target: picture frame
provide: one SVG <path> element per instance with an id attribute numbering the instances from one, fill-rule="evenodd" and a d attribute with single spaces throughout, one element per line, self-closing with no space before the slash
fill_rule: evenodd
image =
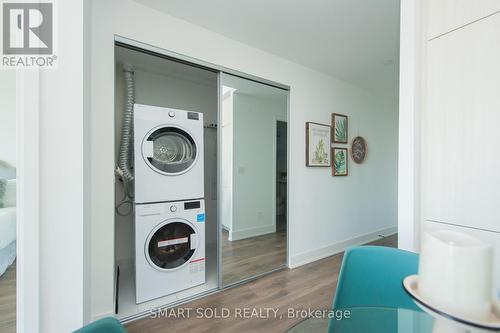
<path id="1" fill-rule="evenodd" d="M 331 118 L 332 129 L 331 134 L 331 143 L 339 143 L 348 144 L 348 116 L 346 115 L 336 113 L 332 113 Z"/>
<path id="2" fill-rule="evenodd" d="M 331 151 L 330 146 L 331 130 L 331 126 L 324 124 L 312 122 L 306 122 L 305 131 L 306 139 L 305 137 L 306 145 L 306 167 L 331 167 Z"/>
<path id="3" fill-rule="evenodd" d="M 365 161 L 367 154 L 367 144 L 365 138 L 361 137 L 362 136 L 357 136 L 352 140 L 351 145 L 351 157 L 354 163 L 361 164 Z"/>
<path id="4" fill-rule="evenodd" d="M 332 158 L 331 166 L 332 170 L 332 176 L 348 176 L 348 149 L 346 148 L 338 147 L 334 147 L 330 150 L 332 150 L 331 154 Z"/>

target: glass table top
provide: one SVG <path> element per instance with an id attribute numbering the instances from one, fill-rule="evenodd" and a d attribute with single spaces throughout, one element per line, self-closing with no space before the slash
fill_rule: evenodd
<path id="1" fill-rule="evenodd" d="M 323 312 L 318 311 L 318 316 L 313 316 L 301 321 L 291 328 L 286 332 L 299 333 L 305 332 L 312 333 L 318 332 L 325 333 L 425 333 L 431 333 L 433 325 L 433 318 L 429 315 L 423 312 L 405 309 L 391 308 L 367 307 L 361 307 Z"/>

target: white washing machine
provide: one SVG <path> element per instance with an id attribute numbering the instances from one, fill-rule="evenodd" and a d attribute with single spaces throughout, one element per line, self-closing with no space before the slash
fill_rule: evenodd
<path id="1" fill-rule="evenodd" d="M 136 285 L 136 304 L 171 294 L 205 283 L 205 212 L 203 199 L 177 202 L 135 205 L 135 233 L 136 253 L 135 257 Z"/>
<path id="2" fill-rule="evenodd" d="M 200 199 L 204 197 L 203 120 L 203 114 L 189 111 L 138 104 L 134 104 L 134 149 L 135 203 L 143 203 Z"/>

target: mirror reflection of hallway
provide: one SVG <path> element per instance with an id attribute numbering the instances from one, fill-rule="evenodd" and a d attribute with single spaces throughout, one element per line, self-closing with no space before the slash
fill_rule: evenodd
<path id="1" fill-rule="evenodd" d="M 227 286 L 286 266 L 287 234 L 287 110 L 288 91 L 223 73 L 222 77 L 221 138 L 221 223 L 222 285 Z"/>

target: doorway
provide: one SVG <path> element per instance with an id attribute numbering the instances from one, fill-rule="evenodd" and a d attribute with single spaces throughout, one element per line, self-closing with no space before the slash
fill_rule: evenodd
<path id="1" fill-rule="evenodd" d="M 287 123 L 284 121 L 277 120 L 276 125 L 276 228 L 277 232 L 286 234 L 287 222 L 287 183 L 288 185 L 287 176 Z"/>

